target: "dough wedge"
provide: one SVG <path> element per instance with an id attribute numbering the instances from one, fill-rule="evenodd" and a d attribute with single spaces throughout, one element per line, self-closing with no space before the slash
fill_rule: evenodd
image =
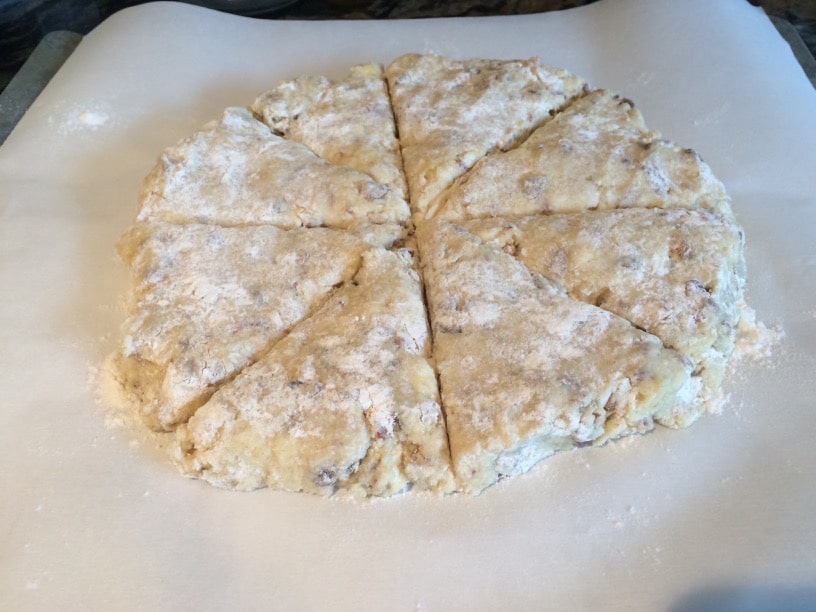
<path id="1" fill-rule="evenodd" d="M 437 364 L 455 475 L 462 491 L 475 494 L 503 477 L 522 473 L 553 452 L 587 444 L 601 444 L 616 437 L 651 430 L 655 419 L 669 413 L 689 380 L 691 367 L 681 355 L 664 347 L 658 338 L 637 329 L 608 311 L 568 298 L 563 291 L 496 246 L 483 241 L 459 226 L 429 223 L 418 229 L 434 342 L 434 358 Z"/>
<path id="2" fill-rule="evenodd" d="M 450 220 L 620 208 L 702 208 L 733 219 L 729 198 L 723 185 L 694 150 L 682 148 L 645 127 L 642 115 L 630 101 L 605 90 L 598 90 L 574 101 L 552 119 L 537 129 L 518 147 L 509 151 L 498 151 L 483 158 L 450 189 L 438 217 Z"/>
<path id="3" fill-rule="evenodd" d="M 512 147 L 569 100 L 582 92 L 585 85 L 583 79 L 566 71 L 544 65 L 537 59 L 504 61 L 475 59 L 457 60 L 434 55 L 407 54 L 395 60 L 385 69 L 398 129 L 415 222 L 433 216 L 444 192 L 455 180 L 489 152 Z"/>
<path id="4" fill-rule="evenodd" d="M 276 135 L 245 108 L 228 108 L 220 119 L 209 123 L 200 131 L 165 151 L 143 183 L 138 220 L 156 220 L 177 223 L 205 223 L 232 226 L 268 224 L 282 228 L 319 227 L 347 228 L 362 223 L 406 223 L 410 217 L 409 208 L 402 195 L 364 173 L 348 167 L 331 164 L 315 155 L 308 147 Z"/>
<path id="5" fill-rule="evenodd" d="M 672 412 L 659 418 L 661 424 L 674 427 L 687 426 L 716 405 L 728 360 L 733 350 L 745 284 L 744 237 L 742 228 L 706 210 L 668 209 L 621 209 L 506 219 L 483 219 L 462 223 L 469 231 L 512 255 L 533 272 L 539 273 L 565 289 L 570 297 L 608 310 L 661 339 L 664 344 L 689 358 L 694 365 L 691 388 L 700 390 L 677 404 Z"/>

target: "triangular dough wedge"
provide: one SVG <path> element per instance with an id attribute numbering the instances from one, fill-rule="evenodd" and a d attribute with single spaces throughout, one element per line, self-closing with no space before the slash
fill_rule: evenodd
<path id="1" fill-rule="evenodd" d="M 185 473 L 223 487 L 247 490 L 265 486 L 327 494 L 343 489 L 384 497 L 410 488 L 446 492 L 453 488 L 445 430 L 434 370 L 428 362 L 429 334 L 419 279 L 407 248 L 394 252 L 376 249 L 364 253 L 362 268 L 352 281 L 339 289 L 319 312 L 299 325 L 258 362 L 212 396 L 177 433 L 179 463 Z"/>
<path id="2" fill-rule="evenodd" d="M 658 338 L 637 329 L 610 312 L 567 297 L 563 291 L 496 246 L 482 241 L 462 227 L 444 224 L 422 224 L 419 234 L 437 365 L 455 475 L 462 490 L 477 493 L 501 477 L 519 474 L 555 451 L 587 444 L 599 444 L 616 437 L 652 429 L 654 419 L 670 412 L 678 396 L 689 382 L 690 365 L 677 353 L 664 347 Z"/>
<path id="3" fill-rule="evenodd" d="M 732 218 L 729 200 L 724 187 L 694 150 L 681 148 L 647 129 L 639 112 L 630 101 L 599 89 L 575 101 L 539 128 L 516 149 L 486 156 L 453 186 L 438 216 L 449 220 L 536 214 L 544 212 L 574 212 L 586 210 L 637 207 L 680 208 L 704 208 Z"/>
<path id="4" fill-rule="evenodd" d="M 350 167 L 370 175 L 376 181 L 389 187 L 394 194 L 405 197 L 406 190 L 395 124 L 382 68 L 377 63 L 352 67 L 348 76 L 334 82 L 323 76 L 306 76 L 282 83 L 272 90 L 260 95 L 252 106 L 253 112 L 277 134 L 305 145 L 320 157 L 332 163 Z"/>
<path id="5" fill-rule="evenodd" d="M 156 166 L 146 178 L 142 190 L 139 220 L 159 220 L 177 223 L 210 223 L 228 226 L 270 224 L 283 228 L 326 226 L 344 228 L 363 222 L 380 223 L 405 223 L 410 217 L 408 206 L 401 194 L 363 173 L 344 166 L 334 165 L 321 159 L 305 146 L 273 134 L 268 127 L 254 118 L 248 109 L 228 108 L 220 119 L 209 123 L 200 131 L 165 151 Z"/>
<path id="6" fill-rule="evenodd" d="M 701 392 L 677 404 L 672 412 L 659 418 L 662 425 L 687 426 L 696 419 L 717 396 L 734 343 L 745 282 L 744 239 L 741 228 L 717 215 L 703 210 L 683 210 L 626 209 L 528 217 L 511 220 L 487 219 L 463 223 L 469 231 L 511 254 L 532 271 L 539 273 L 566 289 L 570 296 L 613 312 L 640 328 L 659 337 L 665 345 L 687 356 L 694 363 L 693 386 Z"/>
<path id="7" fill-rule="evenodd" d="M 123 327 L 125 335 L 118 364 L 124 386 L 139 399 L 146 422 L 156 429 L 169 429 L 187 418 L 222 383 L 253 361 L 274 342 L 321 304 L 337 285 L 350 278 L 360 266 L 361 254 L 373 245 L 390 245 L 403 236 L 404 230 L 396 225 L 361 226 L 356 233 L 322 228 L 283 231 L 269 226 L 230 228 L 208 225 L 180 225 L 156 222 L 137 225 L 121 239 L 120 250 L 131 268 L 134 284 L 132 313 Z"/>
<path id="8" fill-rule="evenodd" d="M 385 69 L 395 113 L 411 200 L 417 221 L 433 215 L 443 192 L 478 160 L 493 150 L 510 148 L 570 99 L 582 92 L 585 84 L 581 78 L 566 71 L 544 65 L 537 59 L 509 61 L 489 60 L 454 60 L 435 55 L 408 54 L 398 58 Z"/>

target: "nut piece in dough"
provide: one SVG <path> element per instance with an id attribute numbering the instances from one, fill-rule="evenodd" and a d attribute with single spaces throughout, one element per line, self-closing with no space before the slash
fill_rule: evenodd
<path id="1" fill-rule="evenodd" d="M 434 357 L 438 368 L 455 475 L 462 490 L 475 494 L 500 478 L 520 474 L 555 451 L 588 444 L 599 444 L 622 435 L 649 431 L 655 419 L 670 411 L 683 387 L 688 384 L 691 367 L 680 354 L 665 348 L 657 337 L 641 331 L 608 311 L 571 299 L 549 281 L 527 269 L 520 261 L 456 225 L 426 223 L 418 229 L 434 340 Z"/>
<path id="2" fill-rule="evenodd" d="M 330 494 L 340 489 L 381 496 L 391 495 L 409 488 L 445 492 L 453 488 L 444 422 L 433 369 L 428 360 L 430 344 L 419 279 L 407 248 L 394 252 L 374 248 L 363 255 L 363 265 L 353 280 L 341 287 L 321 309 L 273 347 L 268 354 L 214 394 L 177 433 L 178 461 L 184 472 L 223 487 L 247 490 L 267 486 L 296 491 Z"/>

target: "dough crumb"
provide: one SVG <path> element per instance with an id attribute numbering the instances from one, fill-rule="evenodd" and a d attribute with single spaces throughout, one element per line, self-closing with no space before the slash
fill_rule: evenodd
<path id="1" fill-rule="evenodd" d="M 138 449 L 144 441 L 155 446 L 153 447 L 166 452 L 168 435 L 160 432 L 155 432 L 146 426 L 140 415 L 140 409 L 134 402 L 133 398 L 125 389 L 124 385 L 119 377 L 116 362 L 117 354 L 113 353 L 107 357 L 99 367 L 89 365 L 89 385 L 95 390 L 94 397 L 96 405 L 102 412 L 105 425 L 110 431 L 122 431 L 132 436 L 128 443 L 128 447 L 132 450 Z"/>
<path id="2" fill-rule="evenodd" d="M 736 342 L 730 369 L 734 370 L 746 362 L 752 362 L 767 367 L 773 367 L 777 365 L 775 360 L 780 346 L 785 338 L 785 333 L 780 324 L 768 326 L 757 320 L 755 310 L 743 302 L 739 305 L 742 314 L 738 324 Z"/>

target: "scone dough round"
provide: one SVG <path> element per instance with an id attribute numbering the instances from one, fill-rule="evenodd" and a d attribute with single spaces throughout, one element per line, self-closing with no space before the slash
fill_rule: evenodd
<path id="1" fill-rule="evenodd" d="M 648 127 L 633 102 L 533 58 L 525 60 L 459 59 L 408 53 L 387 66 L 357 65 L 341 80 L 309 75 L 281 83 L 245 108 L 233 108 L 163 153 L 144 182 L 135 223 L 119 243 L 133 278 L 130 308 L 116 360 L 119 378 L 147 425 L 172 437 L 172 456 L 182 473 L 228 489 L 274 488 L 330 495 L 339 491 L 386 497 L 409 490 L 478 493 L 498 480 L 525 472 L 551 453 L 652 430 L 656 426 L 685 427 L 716 405 L 734 343 L 745 283 L 744 238 L 724 186 L 694 150 L 672 143 Z"/>

